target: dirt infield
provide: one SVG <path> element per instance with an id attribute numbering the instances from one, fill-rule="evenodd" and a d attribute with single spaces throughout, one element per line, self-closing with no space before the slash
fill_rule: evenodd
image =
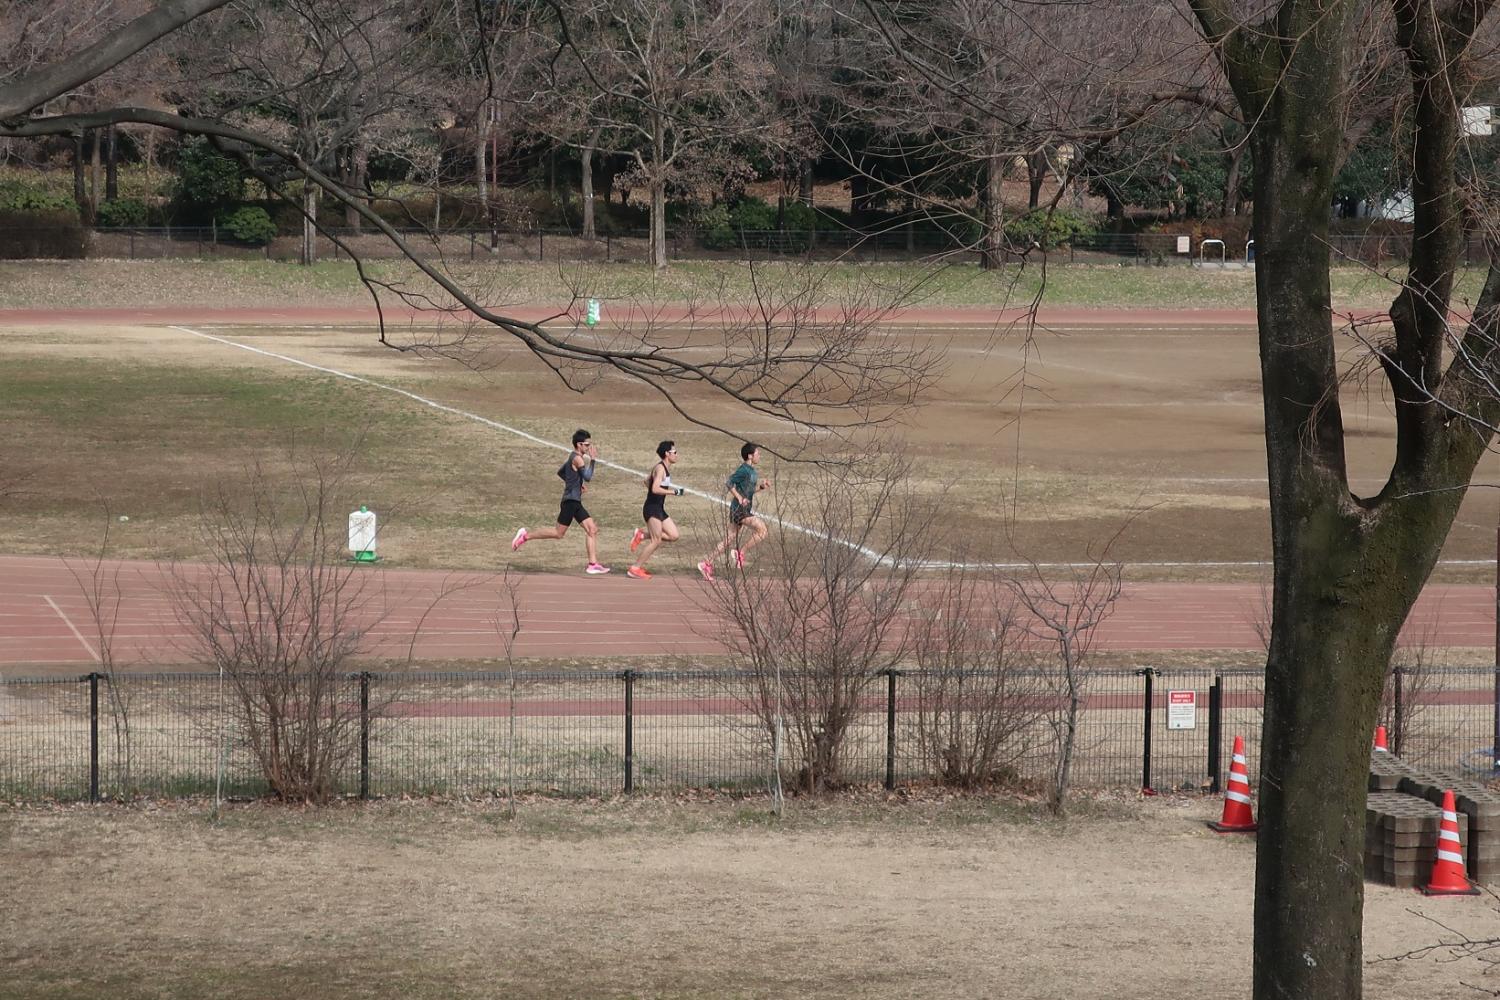
<path id="1" fill-rule="evenodd" d="M 388 390 L 396 389 L 557 442 L 582 423 L 594 430 L 606 457 L 643 470 L 659 438 L 679 441 L 678 479 L 713 493 L 735 460 L 733 441 L 683 423 L 651 389 L 608 377 L 580 395 L 568 392 L 534 359 L 504 340 L 489 347 L 483 371 L 389 351 L 365 328 L 290 325 L 296 310 L 269 310 L 252 326 L 202 326 L 216 341 L 168 327 L 54 320 L 0 330 L 0 355 L 28 365 L 60 395 L 71 391 L 58 369 L 67 364 L 114 366 L 115 391 L 96 413 L 40 420 L 21 406 L 0 417 L 0 439 L 45 457 L 38 499 L 19 521 L 0 518 L 0 550 L 80 554 L 94 527 L 83 522 L 107 484 L 139 521 L 116 539 L 126 555 L 156 555 L 146 531 L 180 541 L 192 471 L 232 463 L 246 435 L 190 392 L 194 372 L 317 395 L 319 406 L 392 426 L 397 417 L 411 426 L 379 456 L 387 487 L 369 499 L 377 510 L 422 476 L 421 527 L 397 526 L 386 536 L 402 565 L 561 570 L 576 563 L 581 545 L 533 544 L 512 560 L 503 546 L 517 523 L 539 526 L 555 514 L 554 452 L 460 415 L 434 411 Z M 1115 551 L 1140 579 L 1260 579 L 1268 553 L 1265 464 L 1253 330 L 1228 324 L 1244 314 L 1057 312 L 1029 351 L 988 313 L 913 312 L 898 335 L 939 344 L 949 354 L 950 372 L 930 403 L 912 412 L 900 431 L 915 457 L 918 488 L 948 494 L 941 521 L 994 559 L 1085 560 L 1128 519 L 1134 518 Z M 1373 492 L 1389 467 L 1393 424 L 1380 393 L 1354 383 L 1344 406 L 1354 489 Z M 1441 580 L 1488 579 L 1498 502 L 1495 490 L 1471 491 L 1444 552 Z M 612 472 L 590 496 L 612 562 L 640 514 L 633 477 Z M 147 377 L 176 377 L 172 450 L 158 463 L 138 460 L 150 451 Z M 663 554 L 657 565 L 688 574 L 722 511 L 688 497 L 676 509 L 692 540 Z M 778 449 L 794 440 L 784 425 L 701 399 L 704 416 Z M 123 447 L 100 448 L 113 406 L 138 406 L 136 437 Z M 139 511 L 163 495 L 151 472 L 172 470 L 177 511 Z M 1478 482 L 1500 482 L 1500 464 L 1491 455 L 1480 464 Z M 379 385 L 337 379 L 282 358 L 354 375 Z M 268 443 L 274 428 L 251 429 Z M 772 477 L 796 474 L 771 465 Z"/>
<path id="2" fill-rule="evenodd" d="M 883 799 L 792 805 L 786 821 L 770 822 L 763 799 L 682 804 L 621 800 L 590 806 L 525 801 L 514 821 L 495 804 L 441 805 L 399 803 L 305 815 L 260 807 L 236 807 L 214 825 L 195 807 L 137 810 L 0 811 L 0 861 L 7 873 L 7 906 L 0 909 L 0 997 L 132 1000 L 160 996 L 381 998 L 574 997 L 742 998 L 845 997 L 1181 1000 L 1248 995 L 1253 841 L 1215 836 L 1202 826 L 1217 804 L 1195 799 L 1083 806 L 1083 817 L 1061 824 L 987 801 L 910 802 Z M 1493 981 L 1476 961 L 1377 961 L 1440 940 L 1437 921 L 1481 936 L 1491 933 L 1495 914 L 1489 898 L 1425 899 L 1416 893 L 1371 885 L 1365 905 L 1366 996 L 1446 1000 Z"/>

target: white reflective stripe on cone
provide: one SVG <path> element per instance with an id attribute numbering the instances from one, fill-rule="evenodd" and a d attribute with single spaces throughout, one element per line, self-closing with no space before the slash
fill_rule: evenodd
<path id="1" fill-rule="evenodd" d="M 1437 852 L 1437 857 L 1439 861 L 1446 861 L 1454 864 L 1461 865 L 1465 862 L 1462 855 L 1451 851 L 1447 851 L 1440 848 Z"/>
<path id="2" fill-rule="evenodd" d="M 1252 800 L 1249 796 L 1231 789 L 1225 791 L 1225 797 L 1230 800 L 1246 804 L 1248 805 Z"/>

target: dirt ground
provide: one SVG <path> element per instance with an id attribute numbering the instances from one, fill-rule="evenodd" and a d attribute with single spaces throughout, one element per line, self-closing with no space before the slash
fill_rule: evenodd
<path id="1" fill-rule="evenodd" d="M 1262 568 L 1214 564 L 1254 563 L 1268 558 L 1266 486 L 1254 336 L 1249 329 L 1114 326 L 1045 330 L 1029 349 L 1011 332 L 988 328 L 909 328 L 898 335 L 944 349 L 949 372 L 930 402 L 909 413 L 899 431 L 914 460 L 913 484 L 933 497 L 946 492 L 937 520 L 959 541 L 994 559 L 1084 560 L 1132 518 L 1115 550 L 1137 578 L 1256 579 Z M 411 513 L 382 534 L 390 555 L 404 565 L 491 569 L 504 562 L 525 570 L 569 568 L 582 556 L 576 541 L 531 544 L 512 560 L 505 545 L 515 526 L 551 523 L 558 491 L 554 471 L 563 453 L 389 393 L 163 326 L 0 329 L 0 358 L 28 364 L 54 381 L 68 365 L 106 370 L 111 391 L 92 412 L 28 412 L 24 405 L 0 406 L 0 438 L 39 467 L 28 486 L 31 500 L 0 514 L 0 548 L 15 552 L 91 552 L 100 498 L 114 494 L 111 509 L 131 512 L 132 526 L 114 532 L 117 553 L 150 557 L 156 545 L 183 541 L 192 484 L 240 465 L 294 432 L 264 413 L 231 420 L 213 397 L 230 389 L 192 390 L 195 377 L 268 385 L 298 405 L 330 426 L 364 423 L 389 432 L 366 464 L 374 510 L 403 507 Z M 515 345 L 499 341 L 485 347 L 482 371 L 382 348 L 368 329 L 254 327 L 201 329 L 234 342 L 362 376 L 561 443 L 579 424 L 591 428 L 604 456 L 644 471 L 660 438 L 678 441 L 677 481 L 714 493 L 737 460 L 733 440 L 686 424 L 651 390 L 608 376 L 575 395 Z M 1354 382 L 1344 403 L 1355 489 L 1373 491 L 1390 465 L 1393 425 L 1385 399 Z M 633 475 L 605 471 L 587 500 L 604 530 L 607 560 L 625 560 L 622 543 L 638 520 L 639 484 Z M 1499 495 L 1485 488 L 1470 491 L 1444 552 L 1447 561 L 1492 558 Z M 712 543 L 722 512 L 689 496 L 671 506 L 690 541 L 657 557 L 657 567 L 688 574 L 701 549 Z M 780 451 L 795 448 L 799 437 L 778 422 L 709 401 L 703 415 Z M 1478 580 L 1490 569 L 1449 565 L 1438 579 Z M 1487 455 L 1476 481 L 1500 483 L 1500 462 Z M 772 458 L 762 471 L 786 483 L 798 472 Z M 761 501 L 770 513 L 789 513 L 775 490 Z"/>
<path id="2" fill-rule="evenodd" d="M 355 997 L 996 997 L 1053 1000 L 1108 996 L 1122 1000 L 1194 1000 L 1248 996 L 1253 841 L 1215 836 L 1202 825 L 1216 804 L 1200 799 L 1086 804 L 1066 823 L 984 799 L 913 803 L 855 799 L 810 805 L 792 801 L 787 819 L 772 821 L 765 801 L 522 803 L 516 820 L 501 806 L 396 802 L 304 814 L 259 806 L 235 806 L 215 825 L 203 806 L 0 810 L 0 862 L 7 886 L 0 921 L 0 998 Z M 1500 932 L 1493 898 L 1426 899 L 1413 892 L 1367 886 L 1365 996 L 1443 1000 L 1499 985 L 1475 959 L 1379 961 L 1444 939 L 1437 922 L 1478 937 Z"/>

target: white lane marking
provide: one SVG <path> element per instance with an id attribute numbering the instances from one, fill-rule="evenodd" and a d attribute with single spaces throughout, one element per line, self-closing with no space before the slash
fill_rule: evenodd
<path id="1" fill-rule="evenodd" d="M 51 597 L 44 594 L 43 598 L 88 652 L 95 662 L 102 662 L 101 656 Z"/>
<path id="2" fill-rule="evenodd" d="M 426 398 L 406 390 L 356 375 L 174 324 L 170 328 L 208 340 L 400 395 L 438 411 L 464 418 L 519 437 L 539 445 L 570 454 L 571 447 L 550 441 L 506 424 Z M 948 569 L 963 565 L 973 568 L 1000 569 L 1022 569 L 1034 567 L 1045 569 L 1073 569 L 1094 567 L 1092 562 L 992 562 L 960 564 L 944 560 L 923 560 L 919 566 L 930 569 Z M 830 538 L 826 533 L 758 510 L 758 515 L 780 526 L 823 540 L 846 546 L 877 562 L 886 561 L 887 557 L 872 549 L 846 540 Z M 1174 568 L 1197 567 L 1220 568 L 1263 568 L 1272 565 L 1269 561 L 1159 561 L 1155 562 L 1130 562 L 1129 566 L 1144 568 Z M 727 508 L 727 500 L 686 486 L 684 493 Z M 597 464 L 643 478 L 646 472 L 600 458 Z M 1439 565 L 1495 565 L 1495 559 L 1483 560 L 1440 560 Z"/>

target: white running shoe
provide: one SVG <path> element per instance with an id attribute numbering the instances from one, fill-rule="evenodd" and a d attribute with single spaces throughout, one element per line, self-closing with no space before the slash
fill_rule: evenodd
<path id="1" fill-rule="evenodd" d="M 591 563 L 587 565 L 585 572 L 591 575 L 598 575 L 610 573 L 610 568 L 597 563 Z"/>
<path id="2" fill-rule="evenodd" d="M 528 539 L 527 530 L 522 526 L 516 533 L 511 544 L 512 551 L 514 552 L 524 545 Z"/>

